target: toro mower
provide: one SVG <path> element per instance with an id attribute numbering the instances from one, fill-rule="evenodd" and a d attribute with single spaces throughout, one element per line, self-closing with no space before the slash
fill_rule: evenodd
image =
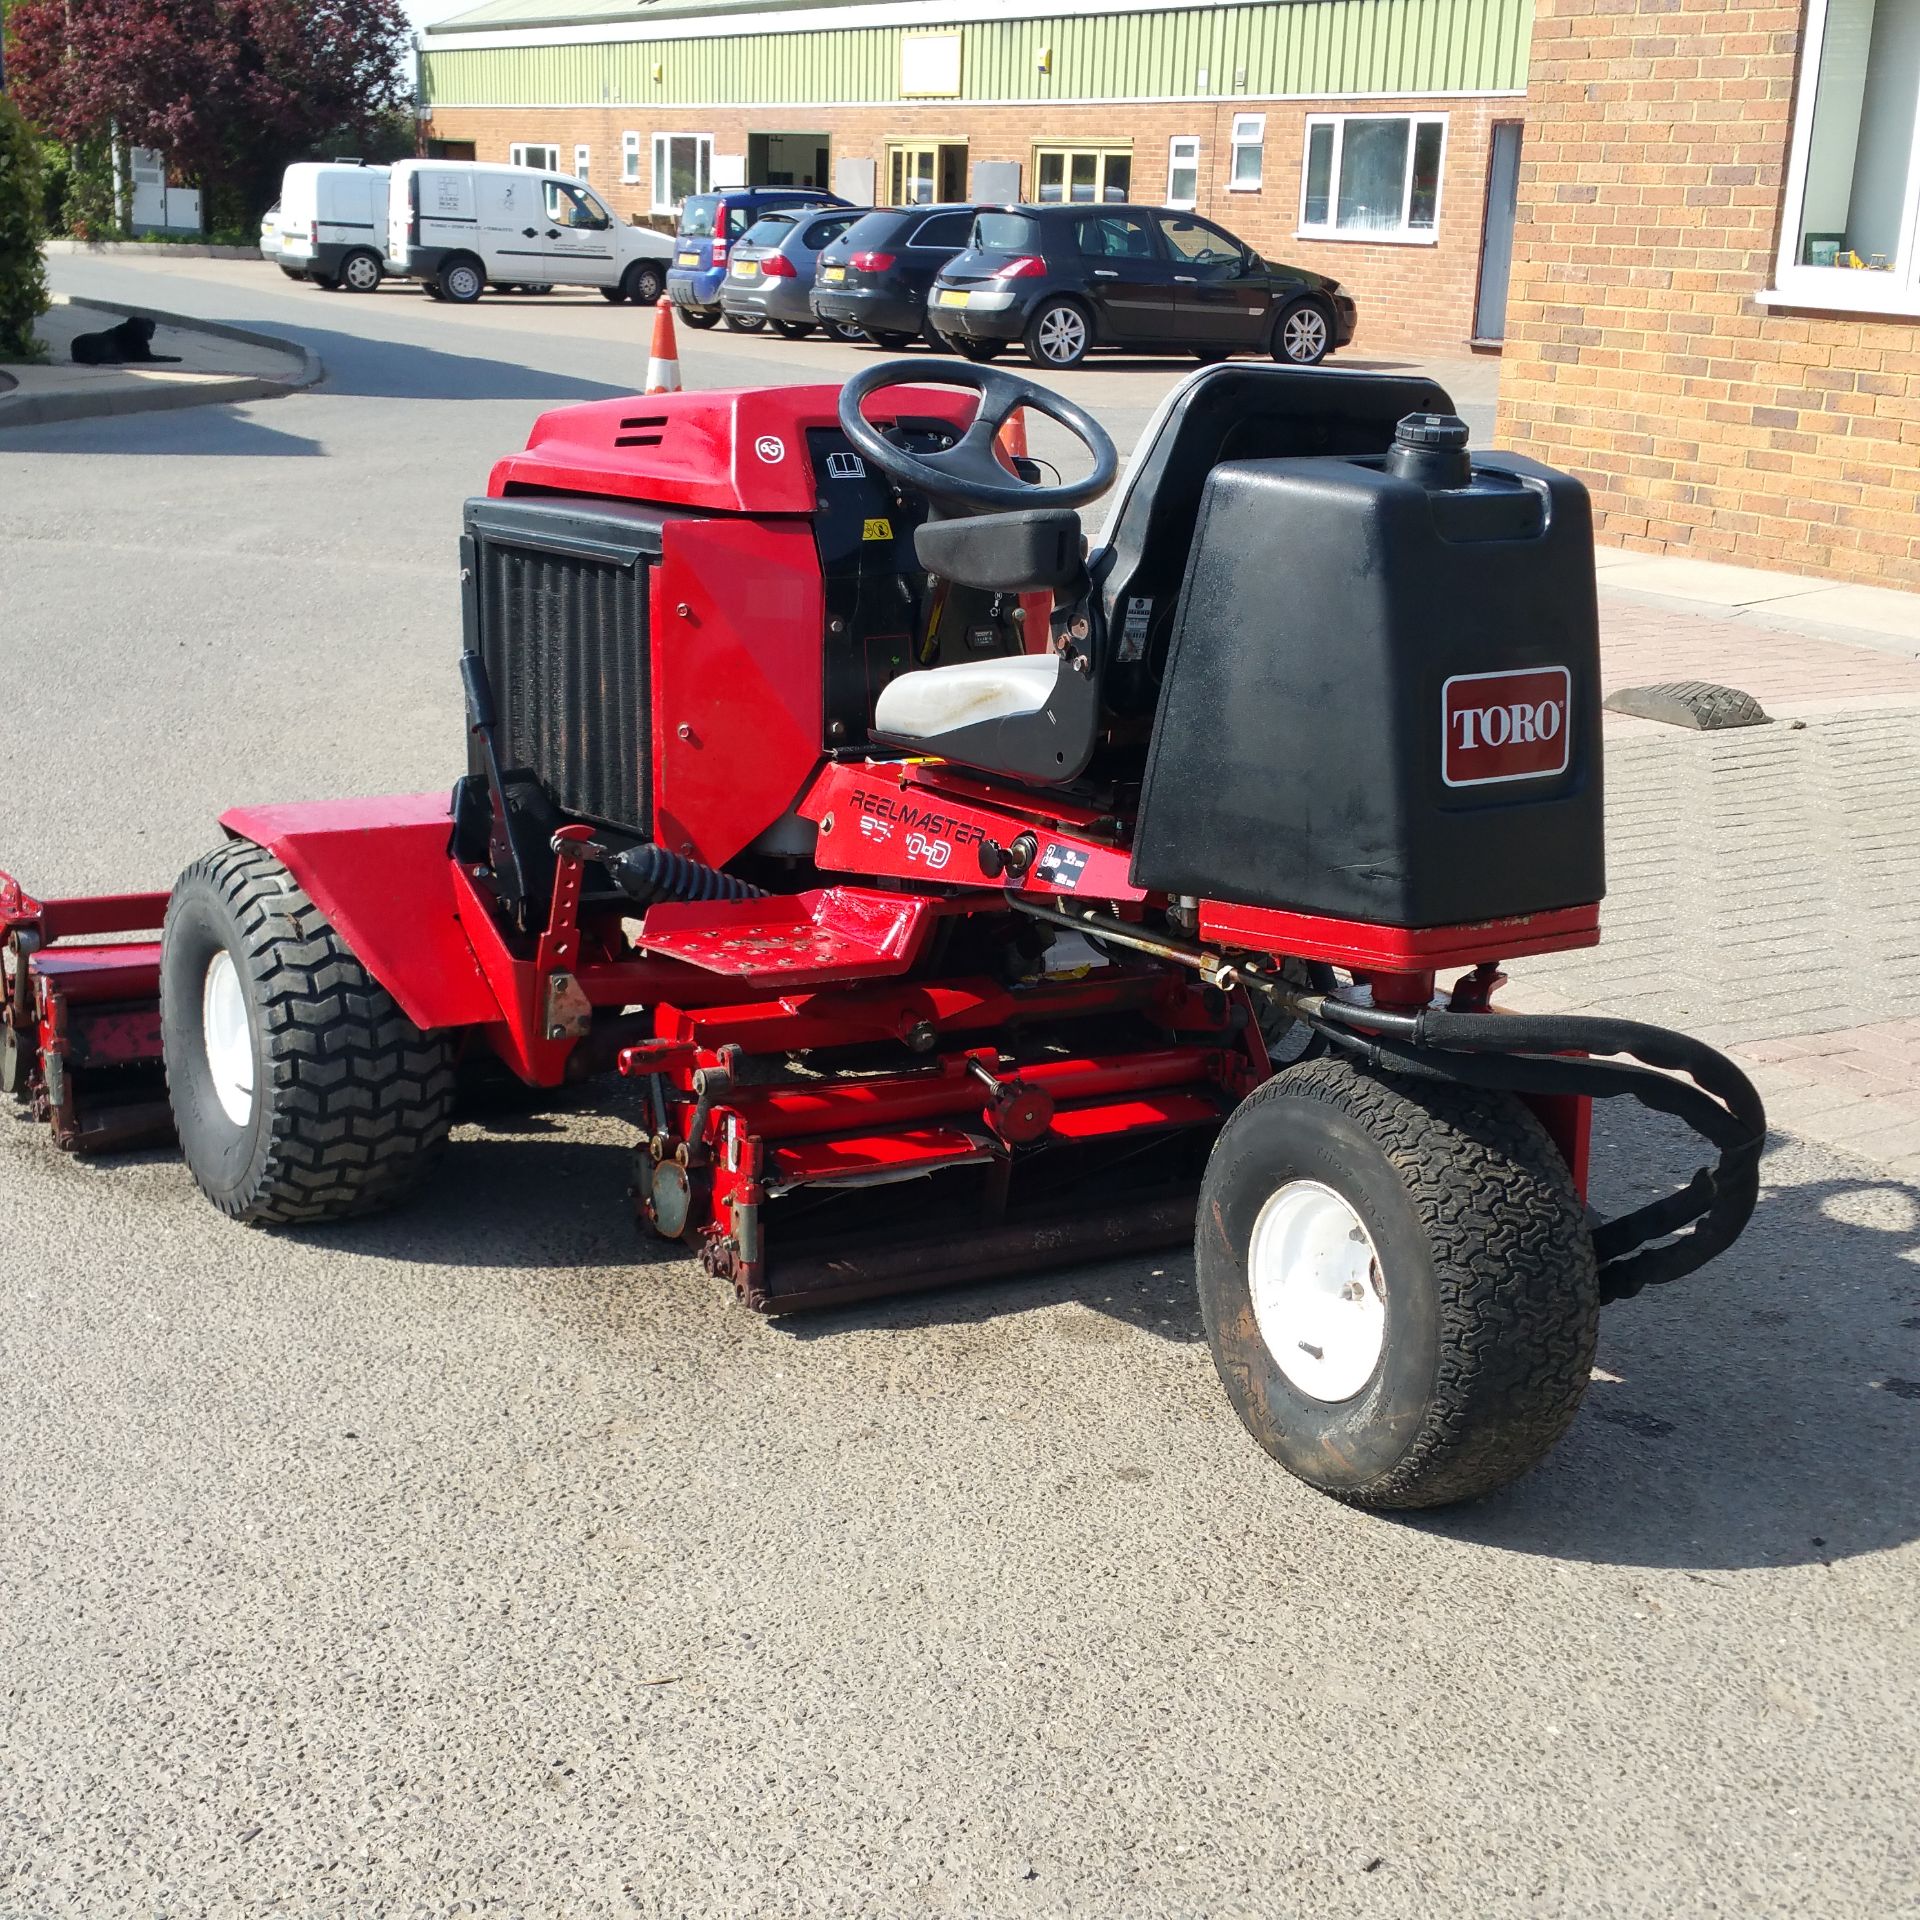
<path id="1" fill-rule="evenodd" d="M 1222 1383 L 1253 1438 L 1314 1487 L 1374 1507 L 1426 1506 L 1481 1494 L 1531 1467 L 1568 1425 L 1589 1378 L 1599 1306 L 1692 1271 L 1735 1240 L 1754 1206 L 1765 1117 L 1749 1082 L 1706 1045 L 1636 1023 L 1497 1012 L 1503 962 L 1595 943 L 1603 884 L 1600 692 L 1590 509 L 1576 480 L 1513 454 L 1473 455 L 1446 394 L 1428 381 L 1226 363 L 1194 373 L 1159 410 L 1091 545 L 1076 511 L 1116 481 L 1109 436 L 1067 398 L 988 366 L 883 363 L 836 387 L 694 392 L 547 413 L 463 514 L 465 772 L 446 794 L 241 808 L 168 894 L 35 900 L 4 879 L 4 1085 L 80 1152 L 176 1134 L 194 1180 L 233 1221 L 268 1227 L 355 1215 L 405 1194 L 442 1151 L 466 1078 L 482 1066 L 550 1091 L 609 1074 L 632 1082 L 639 1214 L 770 1315 L 1195 1240 L 1200 1309 Z M 1685 1189 L 1605 1223 L 1584 1205 L 1591 1101 L 1625 1095 L 1684 1119 L 1715 1151 Z M 1000 448 L 1017 410 L 1043 414 L 1081 442 L 1090 470 L 1068 481 Z"/>

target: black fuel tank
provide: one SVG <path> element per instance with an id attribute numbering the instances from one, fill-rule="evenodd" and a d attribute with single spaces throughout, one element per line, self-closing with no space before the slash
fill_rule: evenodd
<path id="1" fill-rule="evenodd" d="M 1599 665 L 1591 521 L 1587 493 L 1578 480 L 1511 453 L 1468 457 L 1464 425 L 1442 415 L 1406 419 L 1387 455 L 1255 460 L 1218 465 L 1207 484 L 1159 699 L 1132 868 L 1135 884 L 1151 889 L 1417 929 L 1594 903 L 1604 892 Z"/>

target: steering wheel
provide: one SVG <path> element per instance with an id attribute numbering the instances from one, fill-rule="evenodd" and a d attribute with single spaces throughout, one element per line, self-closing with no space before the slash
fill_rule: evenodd
<path id="1" fill-rule="evenodd" d="M 1118 472 L 1118 453 L 1109 435 L 1085 409 L 1027 378 L 981 364 L 959 363 L 924 372 L 919 362 L 895 360 L 864 369 L 844 384 L 838 404 L 839 426 L 862 456 L 896 481 L 923 492 L 939 502 L 980 510 L 1078 507 L 1108 489 Z M 912 453 L 894 444 L 863 416 L 863 403 L 876 393 L 900 387 L 931 385 L 967 388 L 981 395 L 975 418 L 955 444 L 940 452 Z M 1081 480 L 1051 485 L 1026 482 L 1001 464 L 995 453 L 995 437 L 1012 413 L 1030 407 L 1068 429 L 1093 457 L 1093 471 Z"/>

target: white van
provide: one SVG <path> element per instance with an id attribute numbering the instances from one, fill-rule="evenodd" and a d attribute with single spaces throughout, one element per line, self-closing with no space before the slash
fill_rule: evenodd
<path id="1" fill-rule="evenodd" d="M 309 279 L 324 287 L 367 293 L 378 289 L 386 271 L 383 258 L 390 169 L 361 163 L 297 163 L 285 171 L 279 206 L 279 266 L 291 277 Z"/>
<path id="2" fill-rule="evenodd" d="M 673 246 L 672 237 L 618 222 L 591 188 L 577 179 L 529 168 L 432 160 L 407 160 L 392 167 L 388 203 L 387 252 L 391 270 L 420 278 L 432 296 L 462 303 L 478 300 L 485 287 L 581 285 L 597 287 L 608 300 L 650 305 L 660 298 Z"/>

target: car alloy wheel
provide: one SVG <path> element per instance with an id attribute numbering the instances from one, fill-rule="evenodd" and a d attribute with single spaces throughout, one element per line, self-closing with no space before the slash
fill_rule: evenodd
<path id="1" fill-rule="evenodd" d="M 1304 303 L 1291 310 L 1283 317 L 1280 328 L 1280 357 L 1293 364 L 1312 365 L 1324 358 L 1330 346 L 1329 328 L 1324 313 L 1315 305 Z"/>
<path id="2" fill-rule="evenodd" d="M 383 277 L 381 263 L 371 254 L 360 250 L 349 255 L 341 267 L 340 278 L 347 290 L 357 293 L 370 293 L 378 289 Z"/>
<path id="3" fill-rule="evenodd" d="M 1044 310 L 1035 323 L 1033 338 L 1036 352 L 1047 365 L 1058 367 L 1071 367 L 1084 358 L 1089 342 L 1087 320 L 1077 307 L 1061 302 Z"/>

